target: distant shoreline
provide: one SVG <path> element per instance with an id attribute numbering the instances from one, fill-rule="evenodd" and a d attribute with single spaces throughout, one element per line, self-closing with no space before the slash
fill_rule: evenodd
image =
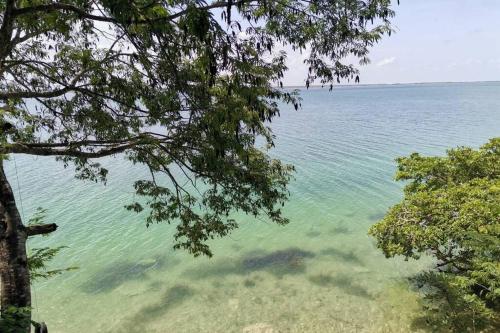
<path id="1" fill-rule="evenodd" d="M 389 86 L 412 85 L 419 85 L 442 84 L 459 84 L 482 83 L 500 83 L 500 80 L 489 80 L 485 81 L 441 81 L 419 82 L 397 83 L 381 83 L 347 84 L 337 84 L 333 86 L 334 88 L 351 87 L 355 87 L 378 86 Z M 303 85 L 297 85 L 283 86 L 284 89 L 288 89 L 293 88 L 298 89 L 306 88 L 305 84 Z M 325 88 L 329 89 L 329 85 L 310 85 L 308 89 L 315 88 Z"/>

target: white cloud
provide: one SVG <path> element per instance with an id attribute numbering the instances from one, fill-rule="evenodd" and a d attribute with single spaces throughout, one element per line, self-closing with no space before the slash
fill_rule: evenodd
<path id="1" fill-rule="evenodd" d="M 375 64 L 377 65 L 375 66 L 380 67 L 385 66 L 395 62 L 396 58 L 397 57 L 387 57 L 389 58 L 385 58 Z"/>

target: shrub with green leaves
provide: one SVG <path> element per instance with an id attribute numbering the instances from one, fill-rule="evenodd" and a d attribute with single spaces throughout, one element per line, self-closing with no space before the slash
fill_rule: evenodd
<path id="1" fill-rule="evenodd" d="M 424 254 L 435 258 L 435 268 L 416 277 L 415 280 L 425 295 L 425 305 L 429 313 L 427 317 L 428 323 L 459 332 L 471 332 L 483 329 L 499 329 L 500 290 L 500 138 L 494 138 L 477 150 L 465 147 L 448 150 L 445 157 L 424 157 L 417 153 L 397 159 L 398 167 L 396 180 L 407 181 L 402 202 L 392 207 L 383 219 L 373 226 L 368 232 L 377 239 L 377 245 L 387 257 L 402 256 L 409 258 L 418 259 Z"/>

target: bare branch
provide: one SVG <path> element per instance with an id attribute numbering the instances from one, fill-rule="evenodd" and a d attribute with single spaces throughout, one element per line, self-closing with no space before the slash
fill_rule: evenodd
<path id="1" fill-rule="evenodd" d="M 27 227 L 26 228 L 26 232 L 28 237 L 31 236 L 39 235 L 48 234 L 55 231 L 58 227 L 56 224 L 52 223 L 50 224 L 41 224 L 31 225 Z"/>

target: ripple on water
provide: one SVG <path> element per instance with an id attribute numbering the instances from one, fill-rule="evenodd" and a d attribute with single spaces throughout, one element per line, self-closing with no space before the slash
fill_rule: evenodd
<path id="1" fill-rule="evenodd" d="M 39 206 L 49 209 L 47 222 L 56 222 L 61 226 L 54 236 L 32 240 L 31 247 L 68 245 L 53 262 L 53 267 L 80 266 L 78 270 L 35 284 L 36 304 L 35 318 L 48 322 L 51 332 L 172 332 L 193 333 L 204 332 L 269 333 L 358 332 L 381 333 L 418 331 L 415 317 L 419 312 L 417 297 L 407 286 L 406 278 L 426 267 L 427 263 L 385 259 L 367 235 L 367 228 L 382 217 L 384 212 L 401 198 L 401 185 L 393 182 L 395 169 L 394 158 L 418 151 L 427 154 L 443 154 L 446 148 L 459 145 L 479 146 L 490 137 L 497 136 L 500 122 L 500 83 L 495 83 L 385 86 L 342 88 L 330 93 L 326 90 L 312 89 L 303 92 L 303 109 L 297 112 L 283 108 L 282 117 L 271 124 L 278 140 L 272 154 L 294 164 L 297 168 L 296 179 L 290 186 L 291 200 L 283 209 L 292 222 L 283 228 L 236 214 L 237 219 L 246 222 L 231 237 L 212 241 L 214 258 L 194 258 L 183 252 L 172 252 L 174 225 L 153 225 L 146 231 L 142 216 L 130 215 L 122 206 L 134 200 L 132 182 L 137 177 L 149 177 L 148 171 L 116 159 L 102 160 L 111 172 L 107 186 L 76 181 L 71 172 L 51 159 L 16 156 L 20 188 L 13 182 L 17 194 L 20 189 L 25 215 L 29 216 Z M 8 178 L 15 179 L 15 170 L 12 161 L 6 161 Z"/>

